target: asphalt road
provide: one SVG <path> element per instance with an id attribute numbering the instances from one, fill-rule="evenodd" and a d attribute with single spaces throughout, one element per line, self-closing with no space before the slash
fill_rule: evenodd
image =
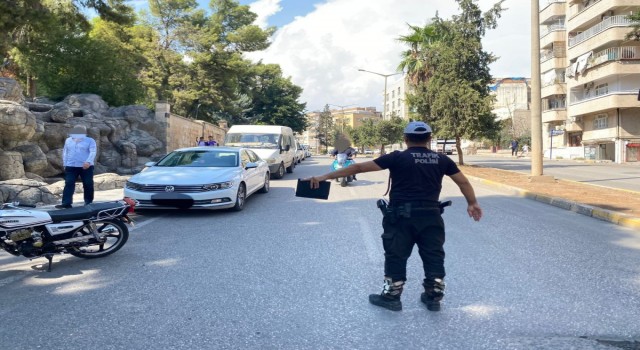
<path id="1" fill-rule="evenodd" d="M 328 202 L 294 197 L 295 178 L 325 172 L 330 166 L 327 158 L 311 158 L 282 180 L 273 180 L 271 193 L 251 195 L 243 212 L 150 212 L 134 231 L 124 249 L 104 259 L 84 260 L 68 256 L 56 258 L 52 272 L 41 271 L 44 259 L 29 261 L 0 253 L 0 345 L 4 349 L 494 349 L 620 349 L 616 345 L 634 346 L 633 340 L 640 339 L 640 235 L 631 230 L 523 198 L 510 197 L 489 187 L 475 187 L 486 216 L 478 224 L 467 216 L 465 203 L 452 181 L 445 181 L 442 199 L 453 199 L 454 205 L 444 215 L 447 226 L 447 293 L 442 312 L 432 314 L 420 301 L 422 270 L 417 252 L 410 258 L 402 312 L 392 312 L 368 304 L 367 294 L 380 292 L 383 278 L 383 253 L 379 237 L 381 216 L 374 203 L 386 191 L 386 172 L 360 174 L 359 181 L 344 189 L 333 184 Z"/>
<path id="2" fill-rule="evenodd" d="M 640 164 L 590 163 L 566 160 L 553 160 L 543 159 L 543 173 L 558 178 L 602 186 L 628 190 L 640 192 Z M 531 163 L 530 158 L 517 158 L 494 156 L 496 157 L 481 155 L 465 155 L 464 158 L 465 163 L 519 172 L 527 174 L 531 174 Z M 458 160 L 457 155 L 451 156 L 457 163 Z"/>

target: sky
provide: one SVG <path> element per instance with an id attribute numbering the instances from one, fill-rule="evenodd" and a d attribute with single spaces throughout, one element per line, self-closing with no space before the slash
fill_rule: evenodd
<path id="1" fill-rule="evenodd" d="M 327 104 L 343 106 L 354 105 L 364 107 L 372 106 L 382 110 L 384 78 L 378 75 L 357 71 L 363 69 L 383 74 L 395 73 L 400 60 L 400 54 L 406 48 L 396 39 L 409 32 L 408 24 L 424 26 L 437 14 L 446 19 L 460 11 L 455 0 L 239 0 L 240 4 L 247 5 L 259 16 L 255 23 L 263 27 L 275 26 L 277 30 L 268 49 L 261 52 L 250 53 L 246 56 L 255 61 L 261 60 L 265 63 L 276 63 L 280 65 L 285 76 L 291 77 L 292 82 L 304 89 L 300 102 L 306 102 L 308 111 L 319 111 Z M 490 66 L 493 77 L 530 77 L 530 2 L 521 0 L 505 0 L 503 7 L 507 8 L 499 20 L 497 28 L 488 32 L 483 41 L 484 48 L 500 58 Z M 497 0 L 478 0 L 481 9 L 486 12 Z M 197 0 L 202 8 L 207 8 L 209 0 Z M 389 84 L 398 79 L 399 75 L 387 78 Z"/>

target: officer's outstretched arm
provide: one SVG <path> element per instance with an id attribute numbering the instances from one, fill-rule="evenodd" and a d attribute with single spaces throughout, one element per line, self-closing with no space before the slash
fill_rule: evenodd
<path id="1" fill-rule="evenodd" d="M 342 177 L 345 177 L 365 172 L 377 171 L 382 170 L 374 161 L 368 161 L 361 163 L 356 163 L 344 168 L 339 169 L 335 171 L 322 175 L 313 177 L 306 179 L 302 179 L 310 181 L 311 188 L 319 188 L 319 182 Z"/>
<path id="2" fill-rule="evenodd" d="M 466 177 L 461 171 L 449 177 L 457 184 L 465 198 L 468 204 L 467 212 L 475 221 L 479 221 L 482 216 L 482 210 L 477 201 L 474 190 L 468 179 Z"/>

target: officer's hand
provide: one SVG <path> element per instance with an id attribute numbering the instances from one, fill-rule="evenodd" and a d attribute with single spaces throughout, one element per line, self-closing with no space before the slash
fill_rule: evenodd
<path id="1" fill-rule="evenodd" d="M 470 217 L 472 217 L 475 221 L 479 221 L 481 219 L 482 215 L 482 210 L 479 205 L 480 204 L 475 203 L 473 204 L 468 205 L 467 211 Z"/>
<path id="2" fill-rule="evenodd" d="M 84 162 L 83 165 L 83 169 L 85 169 L 85 170 L 89 168 L 91 165 L 89 162 Z"/>
<path id="3" fill-rule="evenodd" d="M 322 181 L 326 181 L 327 180 L 326 176 L 314 176 L 314 177 L 302 179 L 302 181 L 310 181 L 310 188 L 315 189 L 319 188 L 320 187 L 319 183 Z"/>

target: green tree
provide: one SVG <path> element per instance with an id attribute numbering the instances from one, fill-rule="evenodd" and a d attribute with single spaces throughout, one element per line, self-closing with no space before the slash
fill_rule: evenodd
<path id="1" fill-rule="evenodd" d="M 488 86 L 492 79 L 488 65 L 494 61 L 496 57 L 483 50 L 481 40 L 487 30 L 497 27 L 497 20 L 503 10 L 501 0 L 488 11 L 483 14 L 474 0 L 457 0 L 462 14 L 454 15 L 450 21 L 435 17 L 433 25 L 437 27 L 436 32 L 446 39 L 431 44 L 428 50 L 422 52 L 423 65 L 428 71 L 429 80 L 421 81 L 414 85 L 414 93 L 409 95 L 408 102 L 424 120 L 430 124 L 438 138 L 455 139 L 460 164 L 464 164 L 463 155 L 460 145 L 462 138 L 474 138 L 487 134 L 495 134 L 500 127 L 491 111 L 493 99 L 488 90 Z"/>
<path id="2" fill-rule="evenodd" d="M 398 117 L 392 117 L 391 119 L 378 122 L 375 126 L 375 139 L 380 146 L 380 153 L 385 155 L 385 146 L 401 142 L 403 141 L 403 135 L 404 129 L 406 125 L 406 121 Z"/>
<path id="3" fill-rule="evenodd" d="M 633 13 L 628 16 L 629 19 L 635 22 L 632 26 L 632 30 L 626 35 L 626 39 L 629 40 L 640 41 L 640 11 L 636 11 L 638 12 Z"/>
<path id="4" fill-rule="evenodd" d="M 314 130 L 317 136 L 320 145 L 325 146 L 325 150 L 324 154 L 328 152 L 328 146 L 330 141 L 334 138 L 332 134 L 334 129 L 334 124 L 332 115 L 328 103 L 319 115 L 317 124 Z M 321 150 L 317 151 L 322 154 Z"/>
<path id="5" fill-rule="evenodd" d="M 250 92 L 252 101 L 250 110 L 246 113 L 245 118 L 252 121 L 257 124 L 278 125 L 290 126 L 294 132 L 303 132 L 307 127 L 307 122 L 304 113 L 306 104 L 297 102 L 303 90 L 291 82 L 289 78 L 283 78 L 281 69 L 278 65 L 270 64 L 262 64 L 260 63 L 252 67 L 252 84 Z"/>
<path id="6" fill-rule="evenodd" d="M 433 24 L 429 24 L 423 27 L 408 25 L 411 31 L 408 35 L 401 36 L 398 40 L 410 48 L 401 54 L 401 61 L 397 69 L 406 72 L 407 78 L 410 83 L 414 85 L 427 81 L 430 75 L 430 70 L 426 65 L 425 54 L 430 50 L 433 45 L 443 40 L 443 34 L 438 32 L 439 27 Z"/>

